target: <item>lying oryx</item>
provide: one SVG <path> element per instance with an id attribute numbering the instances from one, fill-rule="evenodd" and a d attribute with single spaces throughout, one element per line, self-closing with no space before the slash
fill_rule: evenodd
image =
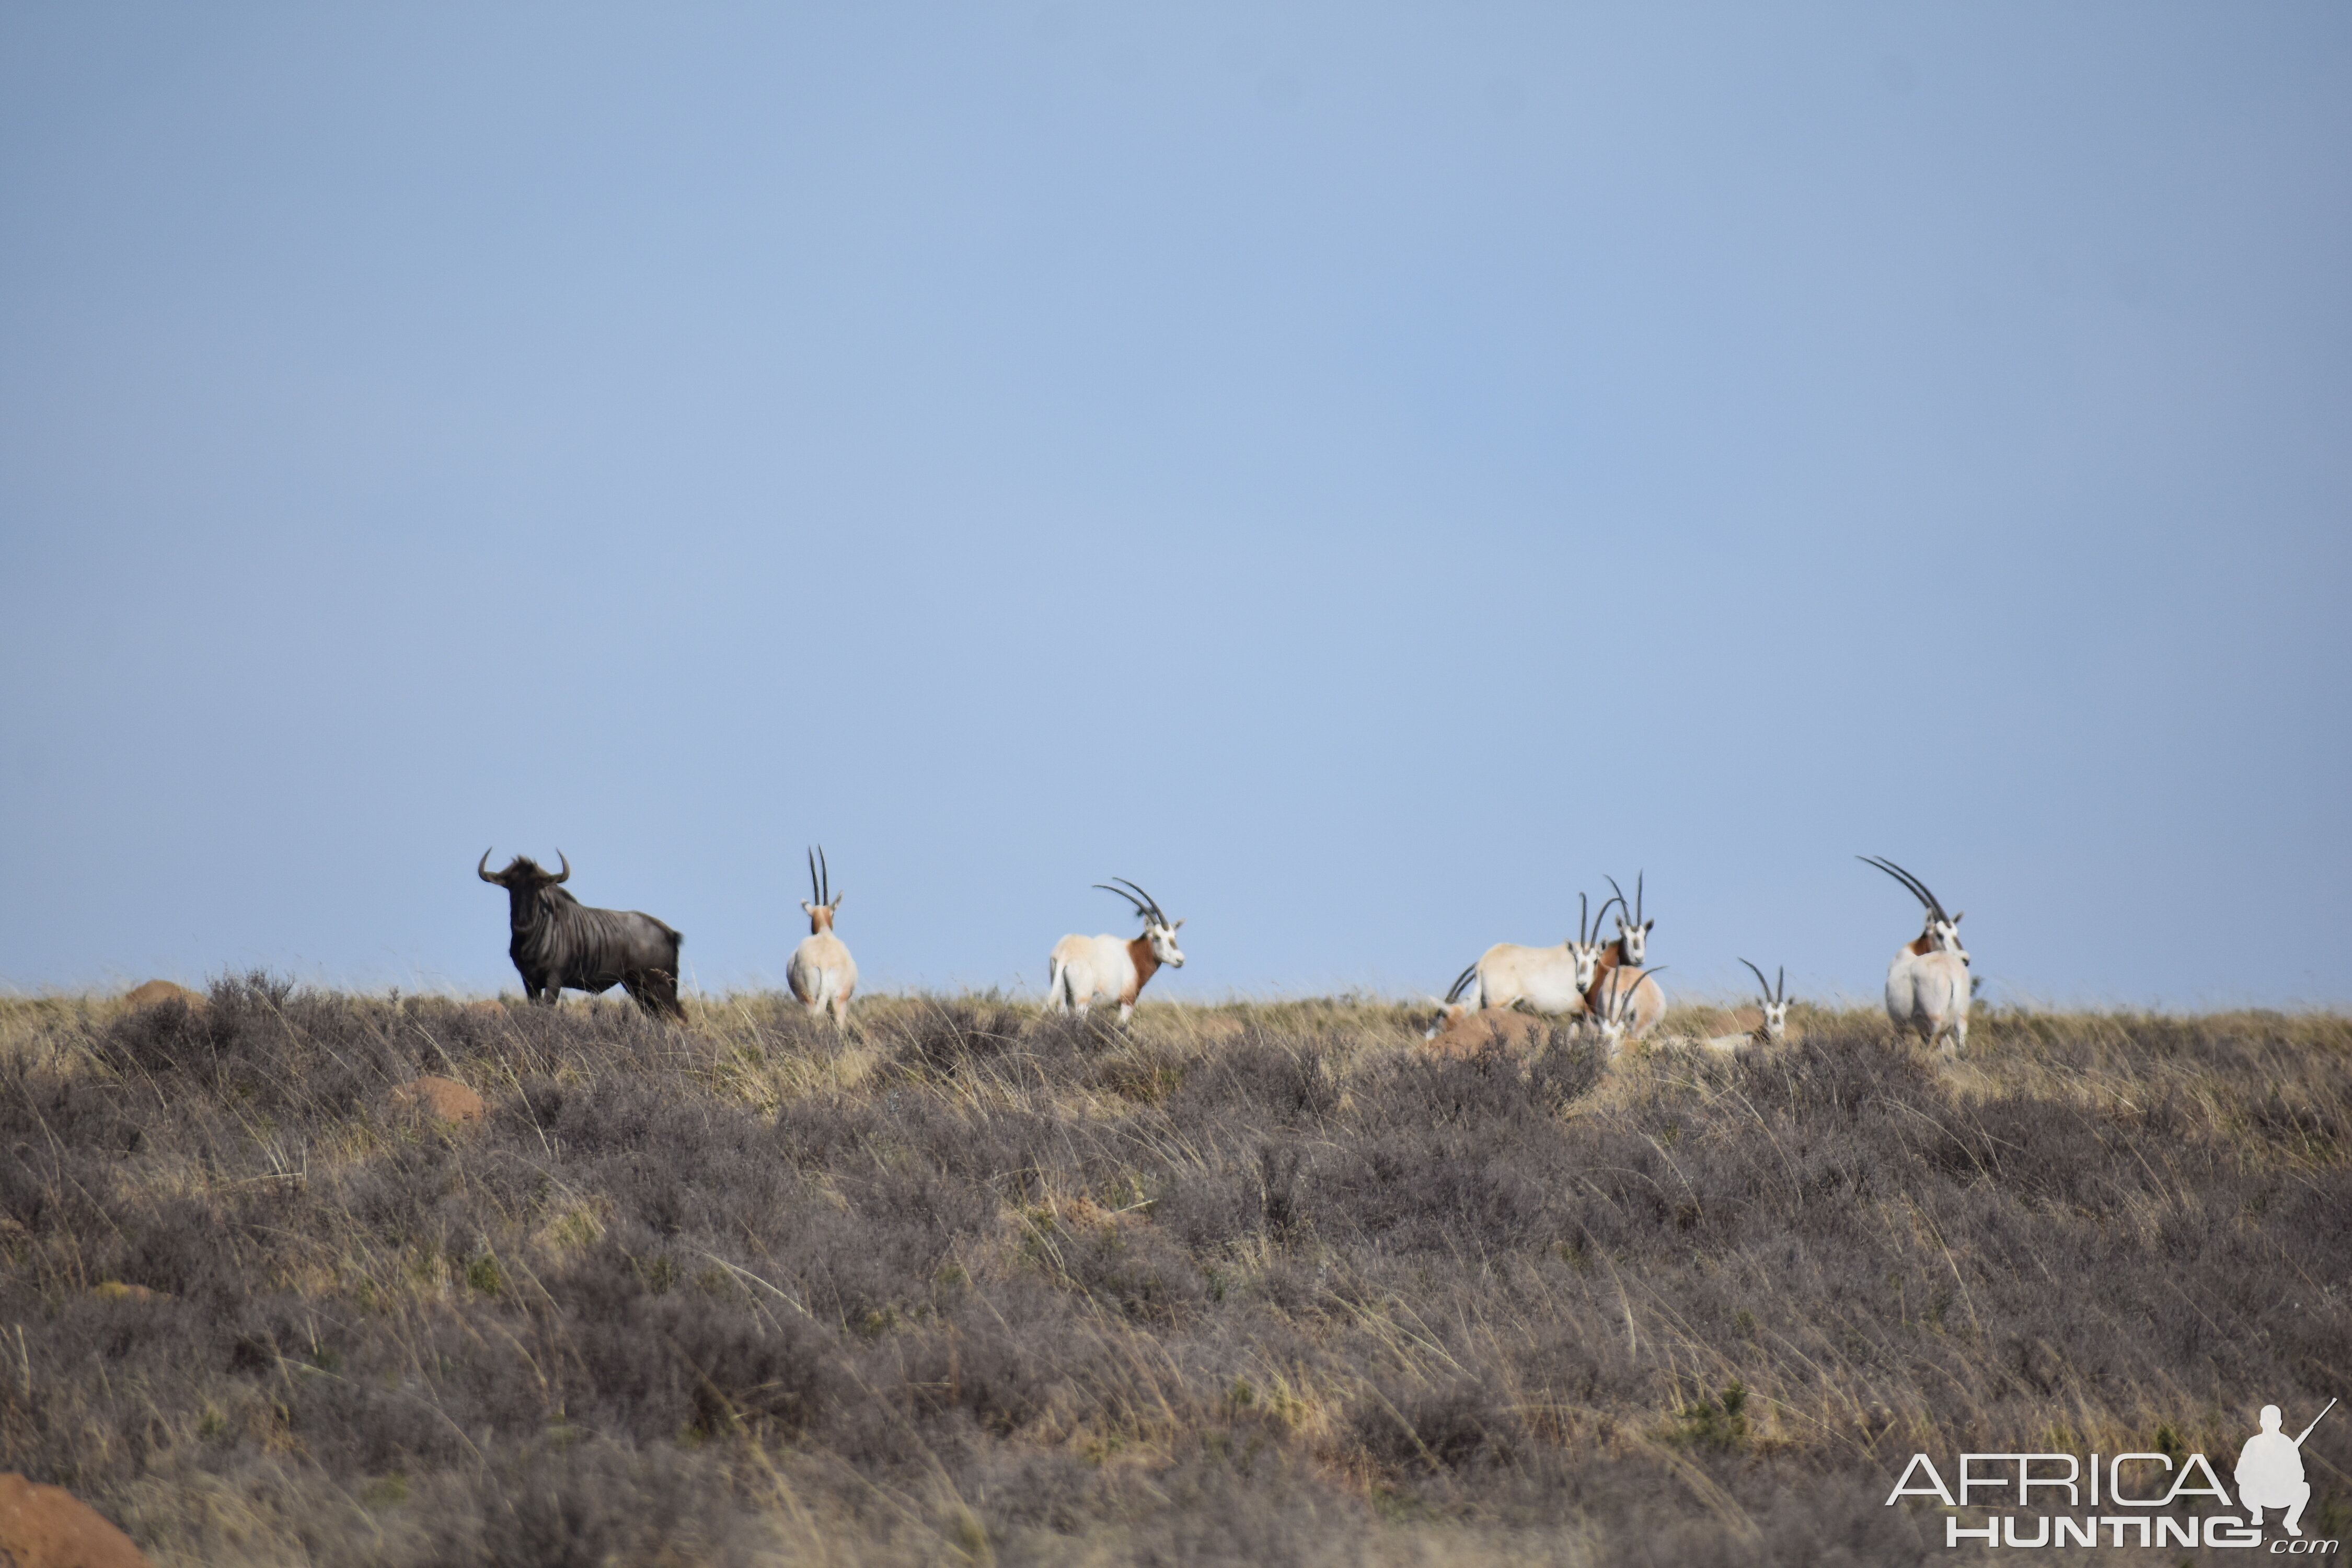
<path id="1" fill-rule="evenodd" d="M 1583 1013 L 1601 950 L 1598 923 L 1587 921 L 1588 898 L 1580 892 L 1580 927 L 1576 938 L 1554 946 L 1536 947 L 1512 943 L 1496 943 L 1455 979 L 1424 1038 L 1435 1039 L 1456 1016 L 1518 1006 L 1547 1016 L 1575 1016 Z"/>
<path id="2" fill-rule="evenodd" d="M 1762 1003 L 1759 1024 L 1742 1032 L 1706 1037 L 1703 1043 L 1711 1048 L 1728 1049 L 1752 1045 L 1772 1047 L 1786 1043 L 1786 1018 L 1789 1003 L 1785 994 L 1785 966 L 1779 971 L 1778 985 L 1766 981 L 1759 966 L 1742 957 L 1739 961 L 1755 973 L 1761 988 Z"/>
<path id="3" fill-rule="evenodd" d="M 1612 970 L 1599 982 L 1588 1002 L 1597 1037 L 1611 1058 L 1621 1054 L 1627 1042 L 1639 1038 L 1654 1027 L 1664 1012 L 1663 993 L 1651 976 L 1663 972 L 1662 968 L 1644 971 L 1621 967 Z"/>

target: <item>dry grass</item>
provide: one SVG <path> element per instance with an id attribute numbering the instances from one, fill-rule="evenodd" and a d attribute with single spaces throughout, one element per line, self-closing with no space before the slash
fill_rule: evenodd
<path id="1" fill-rule="evenodd" d="M 1937 1520 L 1880 1504 L 1912 1449 L 2236 1448 L 2263 1402 L 2306 1409 L 2352 1391 L 2352 1022 L 2328 1016 L 1982 1016 L 1962 1062 L 1927 1058 L 1867 1016 L 1797 1011 L 1787 1049 L 1729 1052 L 1669 1040 L 1607 1067 L 1562 1037 L 1531 1058 L 1431 1062 L 1414 1048 L 1425 1014 L 1365 1000 L 1140 1009 L 1132 1030 L 1047 1019 L 996 997 L 877 997 L 842 1039 L 767 994 L 704 999 L 682 1029 L 600 1003 L 558 1010 L 304 993 L 259 976 L 216 984 L 202 1010 L 75 998 L 0 1002 L 0 1246 L 5 1252 L 0 1463 L 88 1497 L 166 1562 L 1889 1563 L 1942 1553 Z M 491 1103 L 483 1122 L 443 1128 L 388 1093 L 421 1071 L 460 1078 Z M 2319 1535 L 2347 1523 L 2348 1422 L 2311 1439 Z M 1696 1011 L 1669 1016 L 1666 1036 L 1726 1032 Z"/>

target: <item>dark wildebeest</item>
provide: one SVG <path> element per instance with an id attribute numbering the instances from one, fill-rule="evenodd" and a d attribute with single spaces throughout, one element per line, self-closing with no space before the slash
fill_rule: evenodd
<path id="1" fill-rule="evenodd" d="M 508 890 L 510 906 L 510 954 L 531 1001 L 554 1005 L 562 987 L 600 994 L 620 984 L 646 1012 L 686 1017 L 677 994 L 678 953 L 683 935 L 648 914 L 586 907 L 559 887 L 571 875 L 566 857 L 560 874 L 551 874 L 530 858 L 517 855 L 499 874 L 487 871 L 488 849 L 477 866 L 479 878 Z"/>

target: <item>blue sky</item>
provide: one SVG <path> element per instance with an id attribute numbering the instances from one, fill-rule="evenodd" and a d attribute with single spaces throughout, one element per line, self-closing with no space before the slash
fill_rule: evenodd
<path id="1" fill-rule="evenodd" d="M 0 26 L 0 983 L 30 991 L 260 965 L 339 984 L 510 988 L 500 896 L 471 877 L 481 850 L 570 855 L 581 897 L 668 919 L 701 986 L 777 983 L 802 921 L 803 846 L 824 842 L 868 986 L 1038 985 L 1055 936 L 1132 926 L 1093 882 L 1129 876 L 1190 922 L 1171 994 L 1437 990 L 1487 942 L 1567 935 L 1579 891 L 1646 869 L 1656 956 L 1684 989 L 1729 991 L 1755 958 L 1811 995 L 1870 994 L 1916 908 L 1857 852 L 1902 861 L 1955 906 L 1996 996 L 2163 1005 L 2352 1001 L 2346 799 L 2352 541 L 2352 10 L 2132 5 L 1924 6 L 7 7 Z"/>

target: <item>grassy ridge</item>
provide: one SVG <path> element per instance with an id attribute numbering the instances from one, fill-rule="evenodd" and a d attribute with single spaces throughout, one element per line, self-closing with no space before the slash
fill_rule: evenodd
<path id="1" fill-rule="evenodd" d="M 2193 1449 L 2232 1458 L 2266 1401 L 2303 1413 L 2352 1386 L 2352 1022 L 2327 1016 L 1983 1016 L 1963 1064 L 1930 1059 L 1864 1014 L 1801 1016 L 1802 1041 L 1773 1053 L 1661 1046 L 1608 1067 L 1560 1037 L 1530 1059 L 1426 1060 L 1407 1010 L 1351 1003 L 1142 1008 L 1131 1031 L 1050 1020 L 991 998 L 879 998 L 842 1041 L 768 994 L 703 1002 L 682 1029 L 604 1004 L 560 1009 L 304 992 L 258 975 L 137 1014 L 95 999 L 0 1003 L 1 1466 L 76 1489 L 166 1561 L 199 1562 L 1903 1563 L 1945 1553 L 1937 1511 L 1880 1505 L 1912 1451 Z M 2307 1445 L 2317 1537 L 2352 1527 L 2352 1421 L 2330 1420 Z M 425 1071 L 462 1079 L 490 1103 L 483 1121 L 452 1128 L 392 1101 L 390 1087 Z"/>

